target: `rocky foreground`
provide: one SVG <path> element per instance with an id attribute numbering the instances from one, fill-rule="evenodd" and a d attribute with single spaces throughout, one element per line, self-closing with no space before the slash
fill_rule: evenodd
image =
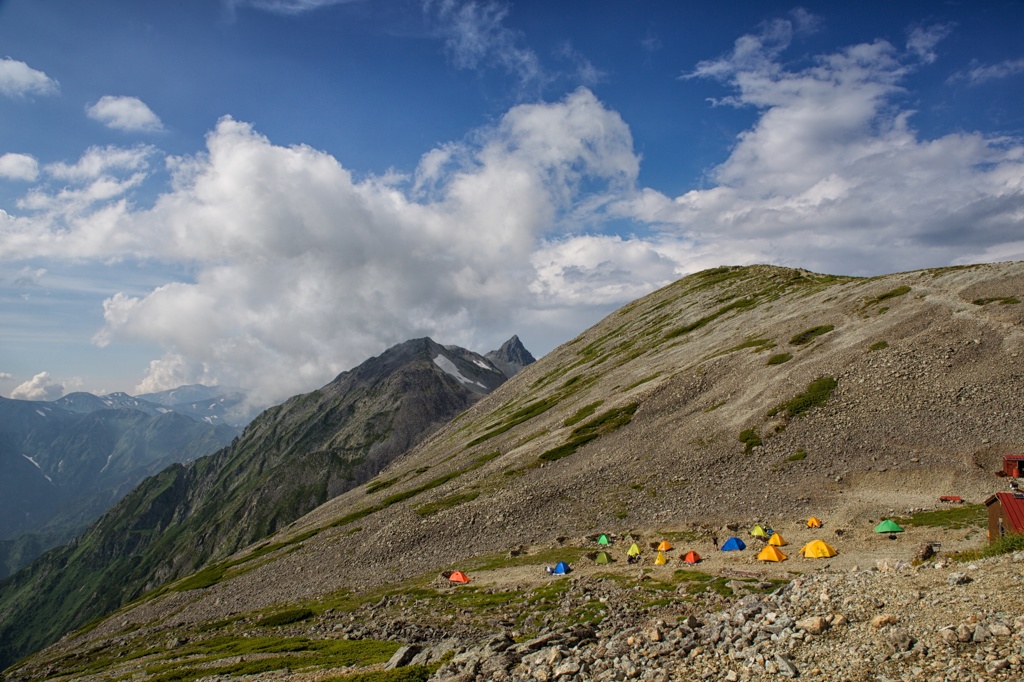
<path id="1" fill-rule="evenodd" d="M 834 680 L 1020 680 L 1024 675 L 1024 552 L 1008 557 L 989 559 L 966 565 L 940 563 L 917 567 L 904 564 L 838 573 L 825 571 L 797 579 L 768 595 L 745 595 L 721 611 L 687 616 L 674 623 L 659 619 L 620 629 L 616 618 L 593 631 L 582 629 L 548 633 L 518 645 L 501 635 L 481 646 L 462 650 L 436 673 L 437 680 L 666 680 L 703 679 L 745 680 L 806 676 Z M 567 599 L 602 599 L 601 586 L 585 580 L 575 584 Z"/>
<path id="2" fill-rule="evenodd" d="M 842 571 L 825 570 L 797 578 L 766 594 L 767 582 L 732 580 L 726 586 L 744 596 L 726 597 L 708 591 L 695 602 L 684 599 L 655 608 L 639 608 L 631 593 L 638 593 L 650 576 L 631 578 L 633 584 L 591 576 L 573 576 L 537 636 L 520 642 L 507 627 L 509 613 L 494 609 L 494 630 L 488 635 L 454 621 L 449 628 L 418 626 L 403 618 L 414 612 L 414 600 L 392 597 L 339 620 L 312 628 L 336 637 L 401 637 L 407 642 L 385 666 L 390 669 L 432 665 L 433 681 L 531 680 L 572 682 L 586 680 L 764 680 L 802 678 L 843 681 L 878 680 L 926 680 L 940 682 L 976 680 L 1019 680 L 1024 678 L 1024 552 L 968 563 L 938 561 L 915 566 L 902 562 Z M 609 614 L 599 624 L 566 623 L 562 618 L 590 604 L 601 604 Z M 337 671 L 312 673 L 274 672 L 244 679 L 283 680 L 342 680 Z M 693 591 L 685 581 L 676 590 L 681 596 Z M 389 618 L 366 617 L 387 612 Z"/>

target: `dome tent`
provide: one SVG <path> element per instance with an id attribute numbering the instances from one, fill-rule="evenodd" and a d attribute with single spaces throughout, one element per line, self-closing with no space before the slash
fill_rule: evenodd
<path id="1" fill-rule="evenodd" d="M 722 546 L 722 551 L 737 551 L 744 550 L 746 547 L 745 543 L 737 537 L 733 536 L 728 539 Z"/>

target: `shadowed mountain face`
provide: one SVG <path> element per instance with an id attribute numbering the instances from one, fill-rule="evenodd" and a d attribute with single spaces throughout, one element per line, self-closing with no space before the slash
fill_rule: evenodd
<path id="1" fill-rule="evenodd" d="M 175 462 L 184 461 L 213 452 L 229 443 L 238 433 L 230 427 L 205 424 L 167 410 L 144 410 L 141 401 L 100 398 L 79 392 L 55 402 L 0 399 L 0 577 L 23 564 L 47 548 L 70 539 L 97 518 L 141 480 Z"/>
<path id="2" fill-rule="evenodd" d="M 405 342 L 345 373 L 317 391 L 292 398 L 258 416 L 230 446 L 189 464 L 172 466 L 143 482 L 71 545 L 52 551 L 0 585 L 0 666 L 20 655 L 158 585 L 191 572 L 276 531 L 322 503 L 372 478 L 379 470 L 507 380 L 505 374 L 481 356 L 459 348 L 446 348 L 426 338 Z"/>

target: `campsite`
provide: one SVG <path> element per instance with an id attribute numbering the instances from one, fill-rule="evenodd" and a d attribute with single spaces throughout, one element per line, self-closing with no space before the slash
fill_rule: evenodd
<path id="1" fill-rule="evenodd" d="M 833 572 L 845 572 L 882 566 L 911 565 L 925 547 L 940 546 L 942 555 L 951 556 L 961 551 L 977 548 L 982 531 L 976 526 L 953 528 L 930 525 L 907 525 L 893 541 L 888 531 L 879 533 L 875 528 L 886 519 L 832 519 L 821 514 L 818 527 L 808 527 L 806 517 L 783 520 L 772 520 L 772 524 L 734 523 L 719 529 L 664 529 L 641 532 L 636 530 L 602 533 L 607 543 L 587 537 L 569 538 L 523 549 L 508 566 L 488 566 L 483 570 L 467 571 L 478 588 L 506 589 L 510 586 L 537 586 L 556 577 L 544 569 L 564 561 L 571 569 L 573 579 L 610 575 L 622 580 L 670 580 L 678 570 L 698 570 L 715 578 L 756 580 L 787 580 L 823 569 Z M 835 551 L 834 556 L 804 557 L 802 549 L 819 540 Z M 784 560 L 759 560 L 758 555 L 765 547 L 777 547 L 786 556 Z M 745 549 L 731 551 L 722 549 L 731 536 L 740 540 Z M 772 536 L 752 535 L 751 530 L 769 525 L 774 532 Z M 685 556 L 693 551 L 700 557 L 696 564 L 685 562 Z M 636 549 L 638 559 L 632 563 L 628 561 L 630 549 Z M 714 537 L 719 537 L 719 548 L 714 547 Z M 658 563 L 659 553 L 666 559 L 665 563 Z"/>

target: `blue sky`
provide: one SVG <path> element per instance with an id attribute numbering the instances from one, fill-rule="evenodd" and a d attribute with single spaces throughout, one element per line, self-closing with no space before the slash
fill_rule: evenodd
<path id="1" fill-rule="evenodd" d="M 49 400 L 74 390 L 148 392 L 196 382 L 243 387 L 262 405 L 314 388 L 395 343 L 423 335 L 485 352 L 517 333 L 535 354 L 542 355 L 629 301 L 698 269 L 725 264 L 772 263 L 840 274 L 869 275 L 936 266 L 1024 257 L 1024 3 L 846 2 L 505 2 L 450 0 L 96 0 L 0 0 L 0 395 Z"/>

